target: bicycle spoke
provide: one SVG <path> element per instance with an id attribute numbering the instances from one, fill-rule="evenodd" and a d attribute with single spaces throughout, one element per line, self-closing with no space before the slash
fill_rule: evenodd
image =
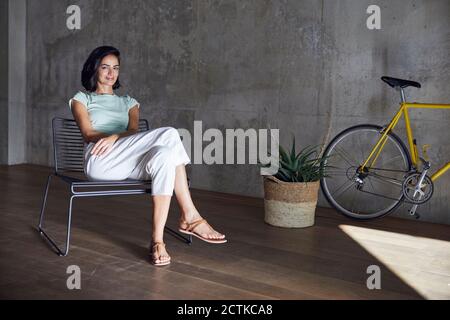
<path id="1" fill-rule="evenodd" d="M 370 177 L 367 177 L 367 179 L 369 182 L 372 188 L 373 192 L 377 193 L 376 192 L 376 191 L 371 180 L 370 181 Z"/>
<path id="2" fill-rule="evenodd" d="M 355 191 L 352 199 L 352 202 L 350 211 L 354 212 L 353 211 L 355 199 L 357 195 L 358 191 L 356 193 Z"/>
<path id="3" fill-rule="evenodd" d="M 343 187 L 345 186 L 345 188 L 343 189 L 338 193 L 337 194 L 333 192 L 334 196 L 337 198 L 341 195 L 351 187 L 355 184 L 354 183 L 352 180 L 348 180 L 345 182 L 334 191 L 337 191 Z M 346 185 L 347 184 L 349 185 Z"/>
<path id="4" fill-rule="evenodd" d="M 347 177 L 347 176 L 346 172 L 334 173 L 326 172 L 331 176 L 337 177 L 338 176 Z"/>
<path id="5" fill-rule="evenodd" d="M 347 176 L 347 169 L 336 169 L 332 170 L 326 170 L 327 174 L 334 176 Z"/>
<path id="6" fill-rule="evenodd" d="M 401 157 L 403 156 L 400 155 L 396 156 L 386 161 L 383 161 L 383 166 L 387 166 L 385 165 L 392 163 L 394 161 L 399 161 L 397 160 L 403 158 Z M 385 168 L 384 170 L 386 170 Z"/>
<path id="7" fill-rule="evenodd" d="M 335 149 L 339 152 L 338 153 L 341 157 L 343 159 L 352 167 L 353 166 L 357 166 L 359 165 L 357 161 L 352 157 L 350 155 L 345 156 L 344 152 L 342 151 L 344 150 L 340 150 L 337 148 Z M 353 158 L 354 162 L 354 163 L 349 162 L 352 161 L 348 159 L 348 156 L 350 156 L 350 158 Z"/>
<path id="8" fill-rule="evenodd" d="M 393 178 L 385 177 L 375 174 L 371 173 L 373 174 L 369 174 L 369 176 L 374 178 L 378 180 L 379 181 L 383 182 L 390 185 L 402 186 L 402 182 L 397 180 Z"/>
<path id="9" fill-rule="evenodd" d="M 361 155 L 361 161 L 363 162 L 365 158 L 364 156 L 363 149 L 361 141 L 361 138 L 358 134 L 357 138 L 358 137 L 359 144 L 360 148 L 359 148 Z"/>

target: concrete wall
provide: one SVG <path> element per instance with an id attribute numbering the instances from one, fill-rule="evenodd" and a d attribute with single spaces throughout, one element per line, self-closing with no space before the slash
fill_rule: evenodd
<path id="1" fill-rule="evenodd" d="M 8 0 L 0 0 L 0 30 L 3 30 L 0 34 L 0 51 L 0 164 L 8 164 L 8 86 L 8 45 Z"/>
<path id="2" fill-rule="evenodd" d="M 0 36 L 0 46 L 2 49 L 0 52 L 0 164 L 17 164 L 26 162 L 26 117 L 27 113 L 26 94 L 26 0 L 0 0 L 0 28 L 3 31 Z"/>
<path id="3" fill-rule="evenodd" d="M 26 128 L 27 108 L 26 100 L 27 70 L 26 45 L 27 47 L 26 28 L 26 0 L 9 0 L 9 44 L 8 48 L 9 54 L 9 63 L 8 80 L 9 84 L 8 93 L 8 115 L 9 121 L 8 132 L 8 164 L 18 164 L 26 162 L 26 146 L 27 132 Z"/>
<path id="4" fill-rule="evenodd" d="M 203 128 L 281 128 L 281 144 L 288 145 L 294 133 L 299 146 L 325 142 L 347 126 L 366 122 L 386 124 L 397 107 L 398 95 L 378 79 L 383 75 L 411 78 L 423 83 L 422 90 L 410 89 L 406 92 L 412 100 L 450 102 L 449 80 L 450 30 L 450 2 L 446 0 L 413 0 L 375 1 L 381 7 L 382 30 L 366 29 L 367 8 L 373 1 L 348 0 L 330 1 L 201 0 L 165 1 L 94 1 L 28 0 L 27 5 L 28 138 L 27 157 L 30 163 L 52 165 L 50 120 L 55 116 L 71 116 L 66 102 L 80 87 L 80 73 L 84 60 L 94 47 L 105 44 L 117 46 L 122 52 L 121 81 L 124 86 L 117 93 L 128 93 L 140 101 L 142 116 L 150 120 L 152 127 L 171 126 L 192 130 L 194 120 L 203 120 Z M 190 169 L 192 187 L 262 197 L 262 183 L 257 166 L 241 165 L 192 165 Z M 450 159 L 450 148 L 447 129 L 450 123 L 450 111 L 417 111 L 411 115 L 419 145 L 429 143 L 433 146 L 430 152 L 435 168 Z M 450 174 L 437 183 L 434 199 L 422 209 L 423 220 L 449 223 Z M 67 30 L 65 9 L 71 4 L 79 4 L 82 14 L 81 30 Z M 397 214 L 406 216 L 406 208 L 401 208 Z M 320 205 L 327 204 L 320 198 Z"/>

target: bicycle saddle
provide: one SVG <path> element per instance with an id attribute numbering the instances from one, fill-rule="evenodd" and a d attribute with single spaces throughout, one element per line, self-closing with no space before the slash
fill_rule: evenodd
<path id="1" fill-rule="evenodd" d="M 380 79 L 389 85 L 394 88 L 397 87 L 405 88 L 409 86 L 412 86 L 417 88 L 421 88 L 421 84 L 417 82 L 413 81 L 395 78 L 384 76 Z"/>

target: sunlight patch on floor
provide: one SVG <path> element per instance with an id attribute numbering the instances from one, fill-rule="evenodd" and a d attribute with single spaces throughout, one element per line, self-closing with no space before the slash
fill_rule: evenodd
<path id="1" fill-rule="evenodd" d="M 427 299 L 450 299 L 450 242 L 441 240 L 414 236 L 404 234 L 348 225 L 339 225 L 339 228 L 379 261 L 407 285 L 417 291 L 417 293 Z M 383 288 L 383 279 L 381 274 L 381 288 Z"/>

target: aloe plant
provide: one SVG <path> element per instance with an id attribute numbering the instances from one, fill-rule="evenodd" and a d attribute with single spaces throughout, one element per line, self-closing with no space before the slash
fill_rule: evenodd
<path id="1" fill-rule="evenodd" d="M 294 136 L 290 154 L 281 146 L 279 148 L 279 153 L 280 159 L 278 172 L 274 176 L 282 181 L 289 182 L 312 182 L 317 181 L 326 176 L 326 166 L 325 161 L 328 157 L 321 156 L 319 146 L 308 146 L 304 148 L 297 153 L 295 147 L 295 138 Z"/>

